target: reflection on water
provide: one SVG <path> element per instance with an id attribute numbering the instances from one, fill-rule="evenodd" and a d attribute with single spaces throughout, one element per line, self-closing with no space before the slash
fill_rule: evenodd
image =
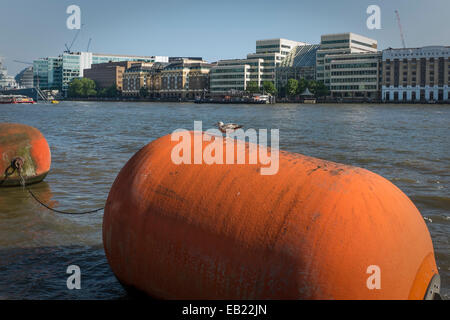
<path id="1" fill-rule="evenodd" d="M 0 122 L 19 122 L 37 127 L 48 140 L 52 154 L 52 168 L 45 181 L 30 187 L 39 198 L 58 209 L 68 211 L 82 211 L 95 209 L 103 206 L 112 183 L 120 170 L 131 156 L 147 143 L 178 128 L 192 129 L 194 120 L 203 120 L 203 129 L 212 128 L 217 121 L 241 123 L 246 128 L 280 129 L 280 148 L 286 150 L 324 159 L 362 167 L 382 175 L 402 189 L 414 202 L 425 218 L 431 234 L 442 281 L 442 292 L 447 298 L 450 293 L 450 248 L 449 244 L 450 224 L 450 142 L 448 138 L 450 125 L 450 107 L 434 105 L 376 105 L 218 105 L 179 103 L 122 103 L 62 102 L 57 105 L 14 105 L 14 112 L 10 112 L 11 106 L 1 105 Z M 0 298 L 13 299 L 118 299 L 128 297 L 109 269 L 103 250 L 101 232 L 103 211 L 85 216 L 55 214 L 40 206 L 20 187 L 0 189 Z M 71 264 L 79 265 L 82 273 L 82 290 L 67 290 L 66 285 L 66 268 Z"/>

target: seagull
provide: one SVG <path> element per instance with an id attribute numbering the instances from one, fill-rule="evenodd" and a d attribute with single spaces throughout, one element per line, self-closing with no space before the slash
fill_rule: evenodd
<path id="1" fill-rule="evenodd" d="M 242 128 L 242 126 L 237 124 L 231 123 L 225 124 L 221 121 L 216 124 L 221 132 L 224 133 L 228 132 L 226 131 L 232 132 L 236 130 L 237 129 Z"/>

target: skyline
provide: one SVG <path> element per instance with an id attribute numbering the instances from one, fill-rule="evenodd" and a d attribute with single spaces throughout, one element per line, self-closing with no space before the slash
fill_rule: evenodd
<path id="1" fill-rule="evenodd" d="M 450 29 L 450 22 L 446 18 L 450 8 L 450 1 L 436 0 L 427 2 L 418 0 L 374 1 L 359 0 L 335 1 L 279 1 L 275 3 L 267 1 L 250 1 L 243 3 L 232 0 L 225 3 L 198 1 L 188 4 L 174 0 L 168 0 L 163 3 L 138 1 L 112 3 L 102 0 L 91 3 L 85 0 L 77 1 L 49 1 L 38 3 L 26 0 L 18 1 L 6 0 L 0 15 L 0 53 L 8 70 L 8 74 L 13 76 L 27 66 L 12 60 L 30 61 L 47 56 L 57 56 L 63 52 L 65 43 L 70 44 L 77 32 L 66 28 L 66 8 L 73 3 L 80 6 L 83 26 L 71 51 L 85 51 L 90 37 L 92 41 L 89 52 L 138 55 L 185 56 L 200 56 L 210 62 L 222 59 L 245 58 L 248 53 L 254 52 L 256 39 L 282 38 L 318 44 L 322 34 L 353 32 L 377 40 L 379 50 L 402 47 L 400 33 L 394 11 L 399 10 L 407 47 L 416 47 L 434 45 L 450 45 L 450 34 L 443 31 Z M 381 10 L 381 30 L 369 30 L 366 25 L 368 5 L 377 4 Z M 17 16 L 24 17 L 18 25 Z"/>

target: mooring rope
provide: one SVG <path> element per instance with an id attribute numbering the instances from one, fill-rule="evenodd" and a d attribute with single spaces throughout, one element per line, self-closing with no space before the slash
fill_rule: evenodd
<path id="1" fill-rule="evenodd" d="M 26 190 L 31 195 L 34 200 L 44 207 L 51 211 L 62 214 L 80 215 L 94 213 L 104 209 L 104 207 L 103 207 L 93 210 L 78 212 L 73 212 L 58 210 L 50 207 L 40 200 L 26 185 L 25 179 L 22 175 L 21 171 L 23 164 L 24 160 L 20 157 L 13 160 L 10 167 L 14 168 L 13 169 L 13 172 L 7 175 L 6 180 L 10 174 L 11 175 L 16 169 L 21 180 L 20 184 L 21 183 L 22 188 Z"/>

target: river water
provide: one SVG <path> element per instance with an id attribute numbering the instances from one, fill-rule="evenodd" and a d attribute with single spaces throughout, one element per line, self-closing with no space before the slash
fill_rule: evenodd
<path id="1" fill-rule="evenodd" d="M 433 105 L 302 105 L 288 104 L 266 105 L 218 105 L 183 103 L 68 102 L 62 102 L 57 105 L 44 104 L 26 105 L 0 105 L 0 122 L 22 123 L 36 127 L 44 134 L 50 146 L 52 155 L 52 169 L 44 182 L 31 186 L 38 197 L 61 210 L 89 210 L 103 206 L 115 177 L 130 157 L 147 143 L 178 128 L 193 129 L 193 120 L 202 120 L 204 130 L 211 128 L 217 121 L 236 122 L 247 128 L 280 128 L 280 149 L 365 168 L 381 175 L 393 182 L 411 198 L 424 217 L 432 238 L 442 283 L 441 293 L 448 299 L 450 291 L 450 107 Z M 85 216 L 72 216 L 53 213 L 38 205 L 20 188 L 1 188 L 0 193 L 0 299 L 125 299 L 130 298 L 111 272 L 103 251 L 101 226 L 103 211 Z M 68 290 L 66 269 L 73 263 L 81 268 L 81 290 Z"/>

